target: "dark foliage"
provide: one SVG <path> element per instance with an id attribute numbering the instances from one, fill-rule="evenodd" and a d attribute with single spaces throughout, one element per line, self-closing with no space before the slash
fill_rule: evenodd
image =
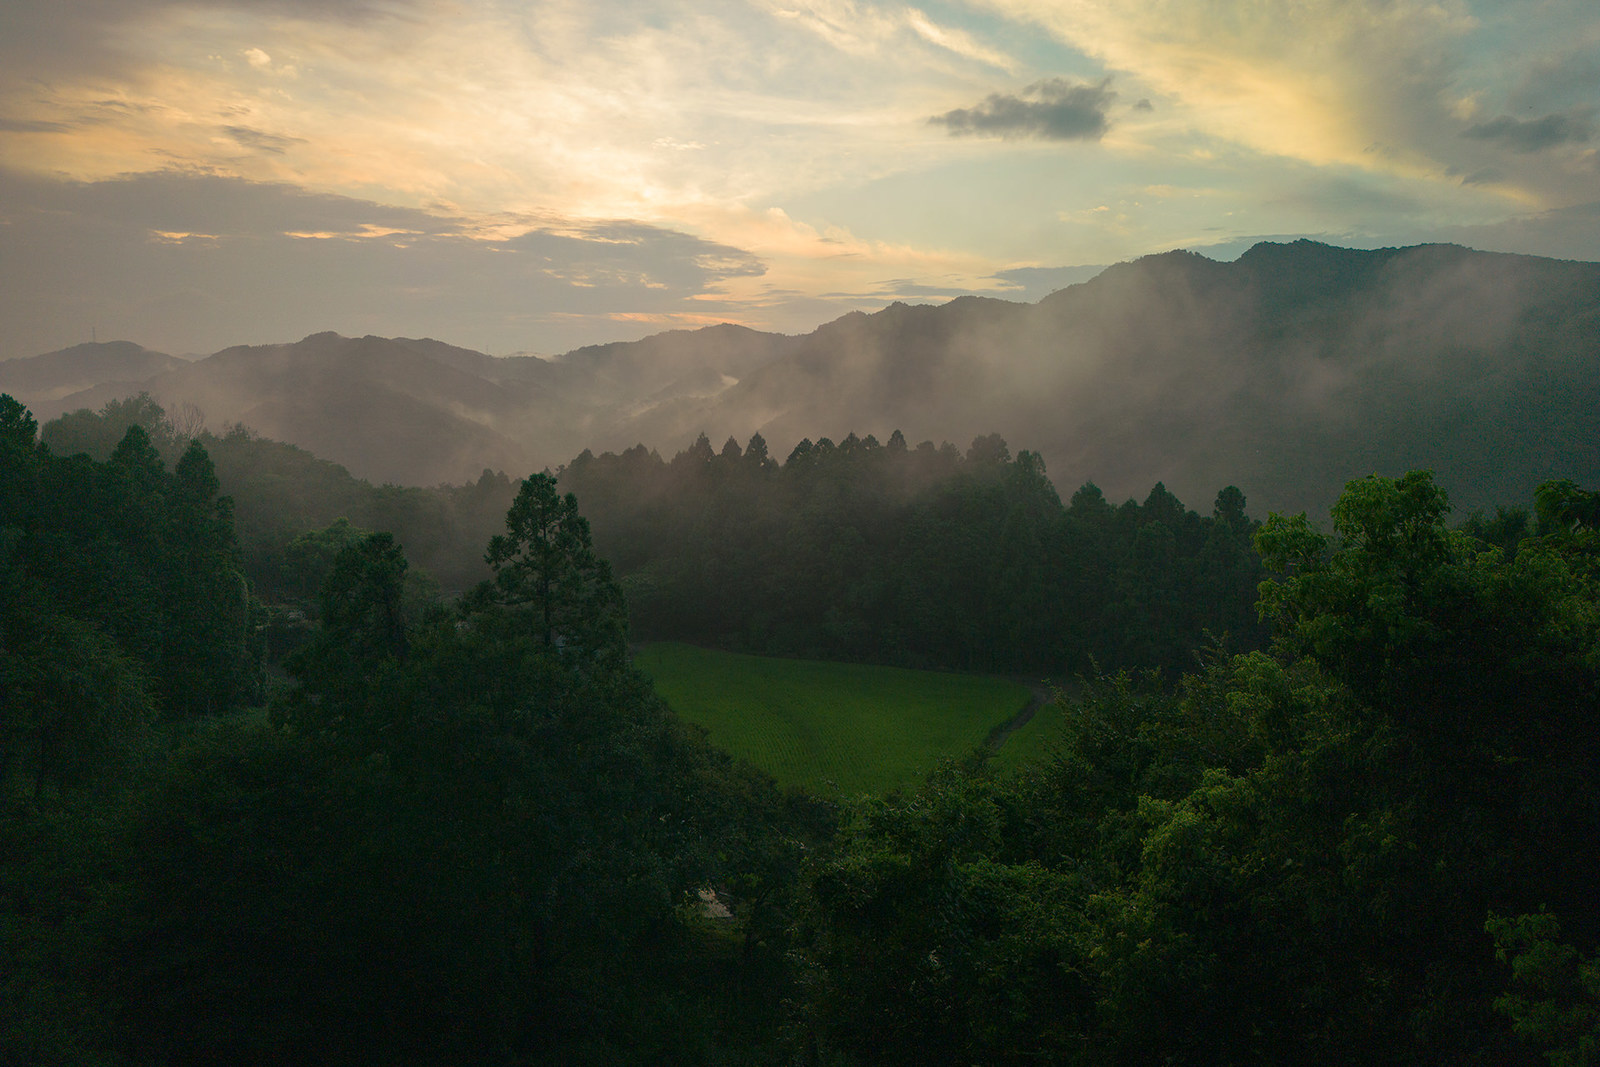
<path id="1" fill-rule="evenodd" d="M 1252 607 L 1260 573 L 1242 493 L 1231 487 L 1219 494 L 1211 518 L 1189 511 L 1158 483 L 1144 503 L 1111 507 L 1094 485 L 1086 485 L 1063 507 L 1038 455 L 1025 450 L 1014 457 L 998 434 L 977 438 L 966 452 L 926 442 L 912 449 L 897 430 L 883 446 L 873 436 L 802 442 L 780 467 L 758 433 L 743 450 L 731 439 L 717 453 L 704 436 L 669 463 L 641 446 L 596 457 L 586 451 L 563 470 L 560 482 L 583 498 L 599 551 L 612 560 L 628 593 L 635 631 L 649 638 L 686 640 L 738 649 L 948 668 L 1069 673 L 1100 665 L 1186 669 L 1210 632 L 1240 648 L 1258 647 L 1264 637 Z"/>
<path id="2" fill-rule="evenodd" d="M 853 439 L 800 448 L 779 468 L 761 442 L 698 445 L 667 465 L 645 450 L 577 460 L 565 474 L 601 501 L 595 534 L 549 475 L 526 479 L 486 554 L 487 578 L 450 605 L 417 580 L 396 536 L 332 521 L 286 539 L 277 573 L 306 609 L 287 684 L 267 709 L 237 710 L 258 698 L 261 620 L 238 562 L 233 512 L 204 443 L 177 448 L 134 419 L 99 460 L 51 454 L 26 409 L 0 396 L 0 1063 L 43 1064 L 951 1064 L 1592 1064 L 1600 1038 L 1596 723 L 1600 721 L 1600 554 L 1593 492 L 1554 482 L 1540 490 L 1536 523 L 1509 511 L 1450 530 L 1446 497 L 1425 473 L 1350 482 L 1327 536 L 1300 517 L 1252 525 L 1232 488 L 1202 520 L 1162 489 L 1115 509 L 1088 485 L 1063 509 L 1033 455 L 982 437 L 967 451 Z M 905 794 L 858 801 L 839 814 L 733 763 L 676 720 L 626 662 L 625 607 L 602 555 L 609 536 L 651 626 L 666 618 L 751 643 L 988 666 L 1056 664 L 1076 652 L 1157 665 L 1190 649 L 1207 618 L 1230 618 L 1263 559 L 1260 609 L 1275 629 L 1270 651 L 1213 650 L 1173 688 L 1155 673 L 1102 675 L 1046 713 L 1066 717 L 1055 758 L 1017 777 L 998 777 L 976 756 Z M 732 915 L 713 919 L 701 893 L 713 890 Z"/>
<path id="3" fill-rule="evenodd" d="M 158 708 L 170 719 L 222 712 L 261 698 L 258 609 L 240 565 L 233 531 L 231 499 L 222 495 L 209 456 L 198 442 L 191 443 L 169 473 L 142 425 L 132 422 L 103 464 L 82 456 L 61 459 L 33 440 L 31 419 L 10 397 L 3 397 L 5 510 L 0 516 L 7 587 L 0 618 L 9 670 L 27 675 L 28 685 L 50 687 L 63 694 L 78 685 L 86 697 L 66 703 L 89 704 L 105 685 L 72 675 L 76 669 L 114 662 L 140 674 Z"/>
<path id="4" fill-rule="evenodd" d="M 828 811 L 733 763 L 676 720 L 626 662 L 622 601 L 572 504 L 547 476 L 530 478 L 488 555 L 501 574 L 447 608 L 416 585 L 393 537 L 338 525 L 299 542 L 298 563 L 322 576 L 314 622 L 288 661 L 296 680 L 267 711 L 219 716 L 253 692 L 210 707 L 230 675 L 211 651 L 245 586 L 231 555 L 233 525 L 203 448 L 192 444 L 169 475 L 141 424 L 131 424 L 107 462 L 55 458 L 34 442 L 34 423 L 20 407 L 0 397 L 4 522 L 0 836 L 0 1063 L 325 1064 L 766 1062 L 775 1055 L 790 971 L 784 962 L 802 841 L 826 832 Z M 700 892 L 714 886 L 733 917 L 707 918 Z M 175 619 L 162 598 L 172 590 L 187 613 Z M 82 494 L 52 505 L 47 489 Z"/>
<path id="5" fill-rule="evenodd" d="M 160 456 L 175 463 L 192 439 L 200 442 L 211 459 L 220 490 L 235 500 L 234 523 L 244 569 L 263 600 L 313 609 L 321 576 L 314 561 L 295 554 L 290 547 L 297 538 L 343 521 L 359 529 L 390 532 L 416 565 L 447 589 L 461 592 L 486 576 L 481 547 L 500 526 L 517 487 L 505 474 L 484 470 L 475 483 L 427 488 L 372 484 L 300 448 L 258 436 L 237 425 L 218 434 L 203 430 L 191 438 L 178 430 L 161 407 L 144 395 L 109 403 L 98 412 L 83 410 L 62 416 L 43 427 L 42 440 L 57 455 L 85 454 L 103 462 L 132 425 L 141 427 Z"/>
<path id="6" fill-rule="evenodd" d="M 841 837 L 837 854 L 813 870 L 808 930 L 812 1040 L 855 1063 L 1532 1064 L 1594 1063 L 1600 1002 L 1592 950 L 1600 935 L 1596 731 L 1600 679 L 1596 541 L 1579 513 L 1541 538 L 1525 540 L 1514 559 L 1444 525 L 1445 498 L 1425 473 L 1352 481 L 1336 508 L 1332 539 L 1299 520 L 1270 519 L 1256 540 L 1277 579 L 1263 586 L 1262 610 L 1278 622 L 1275 652 L 1216 658 L 1174 692 L 1149 688 L 1119 674 L 1060 707 L 1068 738 L 1053 762 L 1017 780 L 997 780 L 980 769 L 950 768 L 913 795 L 862 804 Z M 1589 500 L 1566 486 L 1559 500 Z"/>

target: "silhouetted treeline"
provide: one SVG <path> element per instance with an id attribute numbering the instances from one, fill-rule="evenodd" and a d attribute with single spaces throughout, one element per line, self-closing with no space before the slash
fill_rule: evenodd
<path id="1" fill-rule="evenodd" d="M 620 454 L 580 455 L 560 473 L 563 486 L 576 492 L 593 523 L 597 547 L 619 569 L 639 636 L 710 643 L 743 650 L 963 669 L 1073 672 L 1101 665 L 1186 668 L 1208 632 L 1241 648 L 1257 647 L 1264 636 L 1253 607 L 1260 572 L 1243 495 L 1231 486 L 1219 493 L 1210 518 L 1188 510 L 1158 483 L 1144 502 L 1112 505 L 1093 484 L 1084 485 L 1064 508 L 1037 454 L 1025 450 L 1014 457 L 998 434 L 979 438 L 963 453 L 951 444 L 910 447 L 898 430 L 882 445 L 873 436 L 801 442 L 780 466 L 757 434 L 743 449 L 732 438 L 716 453 L 705 436 L 668 462 L 639 445 Z"/>
<path id="2" fill-rule="evenodd" d="M 668 462 L 641 445 L 619 454 L 582 454 L 561 471 L 562 484 L 581 498 L 600 552 L 618 569 L 638 637 L 680 639 L 744 650 L 950 668 L 1068 673 L 1101 666 L 1188 668 L 1208 632 L 1238 648 L 1258 647 L 1265 635 L 1252 607 L 1260 574 L 1243 495 L 1231 487 L 1218 494 L 1209 518 L 1188 510 L 1158 483 L 1143 502 L 1114 505 L 1088 483 L 1064 507 L 1035 452 L 1011 453 L 998 434 L 977 439 L 966 451 L 925 442 L 912 448 L 897 431 L 882 446 L 872 436 L 802 442 L 780 465 L 757 434 L 744 449 L 731 439 L 716 453 L 704 437 Z M 413 562 L 413 584 L 435 581 L 446 592 L 465 590 L 488 574 L 482 547 L 498 531 L 517 484 L 488 470 L 475 483 L 426 489 L 370 484 L 304 451 L 233 428 L 219 436 L 199 431 L 223 490 L 234 498 L 240 564 L 269 609 L 273 657 L 299 640 L 316 609 L 316 591 L 342 541 L 374 530 L 392 533 Z M 140 425 L 157 451 L 175 461 L 189 440 L 147 396 L 65 416 L 45 426 L 42 439 L 56 453 L 107 457 L 130 426 Z"/>

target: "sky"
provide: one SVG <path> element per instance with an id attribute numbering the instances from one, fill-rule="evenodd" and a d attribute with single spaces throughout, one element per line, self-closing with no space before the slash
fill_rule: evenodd
<path id="1" fill-rule="evenodd" d="M 770 0 L 4 0 L 0 5 L 0 358 L 33 355 L 94 339 L 125 339 L 177 355 L 297 339 L 313 332 L 431 337 L 492 353 L 544 352 L 721 322 L 798 334 L 855 309 L 979 294 L 1032 301 L 1107 264 L 1181 247 L 1229 259 L 1257 240 L 1305 237 L 1364 248 L 1445 240 L 1496 251 L 1600 261 L 1600 5 L 1583 0 Z"/>

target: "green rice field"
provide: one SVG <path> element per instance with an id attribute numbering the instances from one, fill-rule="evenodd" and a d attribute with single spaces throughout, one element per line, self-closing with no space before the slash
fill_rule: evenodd
<path id="1" fill-rule="evenodd" d="M 657 691 L 681 718 L 707 728 L 711 742 L 772 775 L 782 785 L 797 785 L 826 796 L 878 793 L 913 784 L 946 757 L 963 756 L 982 744 L 992 729 L 1014 717 L 1030 700 L 1029 688 L 1009 679 L 855 664 L 773 658 L 713 651 L 675 643 L 645 645 L 635 656 L 635 663 L 653 678 Z"/>

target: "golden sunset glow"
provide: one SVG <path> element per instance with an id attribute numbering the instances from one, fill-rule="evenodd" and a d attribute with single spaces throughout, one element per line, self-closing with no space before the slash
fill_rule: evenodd
<path id="1" fill-rule="evenodd" d="M 476 335 L 455 339 L 494 350 L 545 349 L 629 335 L 628 324 L 726 320 L 799 331 L 850 308 L 976 292 L 1036 300 L 1004 272 L 1111 262 L 1173 247 L 1237 248 L 1259 236 L 1310 235 L 1362 245 L 1440 240 L 1579 258 L 1600 258 L 1600 166 L 1595 135 L 1600 17 L 1582 3 L 1342 2 L 1265 5 L 1228 0 L 981 0 L 912 6 L 848 0 L 757 0 L 710 9 L 669 0 L 630 6 L 490 0 L 101 4 L 66 13 L 44 0 L 19 0 L 0 16 L 0 169 L 7 272 L 28 262 L 70 278 L 109 230 L 131 264 L 141 247 L 190 248 L 171 234 L 208 233 L 213 242 L 256 242 L 262 273 L 333 270 L 282 243 L 317 239 L 350 271 L 403 272 L 464 296 L 462 314 L 437 320 L 439 333 L 471 320 Z M 75 339 L 86 313 L 111 329 L 182 349 L 235 340 L 158 324 L 174 297 L 97 272 L 96 289 L 16 311 L 11 356 Z M 275 339 L 339 325 L 296 312 L 291 293 L 202 270 L 215 301 L 276 300 Z M 496 297 L 476 281 L 497 251 L 521 258 Z M 379 268 L 385 249 L 408 258 Z"/>

